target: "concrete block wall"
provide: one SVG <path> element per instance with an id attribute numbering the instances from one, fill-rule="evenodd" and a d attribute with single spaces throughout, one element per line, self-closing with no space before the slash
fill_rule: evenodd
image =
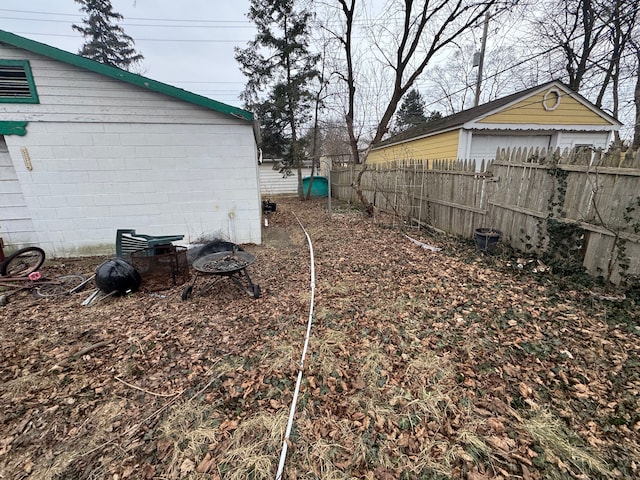
<path id="1" fill-rule="evenodd" d="M 37 238 L 31 239 L 53 256 L 83 255 L 113 250 L 117 228 L 131 228 L 148 235 L 184 234 L 186 243 L 203 236 L 220 235 L 238 243 L 260 243 L 260 204 L 257 165 L 251 126 L 246 124 L 227 125 L 119 124 L 106 123 L 100 125 L 30 122 L 25 137 L 7 136 L 8 149 Z M 27 149 L 32 169 L 28 169 L 22 158 L 21 149 Z"/>

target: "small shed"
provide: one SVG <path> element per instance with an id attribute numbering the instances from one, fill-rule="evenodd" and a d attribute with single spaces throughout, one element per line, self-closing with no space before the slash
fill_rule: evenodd
<path id="1" fill-rule="evenodd" d="M 494 159 L 498 148 L 536 147 L 570 149 L 585 147 L 607 148 L 612 140 L 614 132 L 622 126 L 620 122 L 560 82 L 552 81 L 416 127 L 384 140 L 373 147 L 368 158 L 368 163 L 379 163 L 401 160 L 467 159 L 475 161 L 478 169 L 480 161 Z"/>
<path id="2" fill-rule="evenodd" d="M 113 252 L 117 229 L 129 228 L 148 235 L 183 235 L 186 242 L 213 236 L 223 237 L 236 243 L 261 243 L 261 208 L 255 124 L 252 113 L 136 74 L 113 67 L 4 31 L 0 31 L 0 233 L 9 248 L 37 244 L 53 257 Z"/>

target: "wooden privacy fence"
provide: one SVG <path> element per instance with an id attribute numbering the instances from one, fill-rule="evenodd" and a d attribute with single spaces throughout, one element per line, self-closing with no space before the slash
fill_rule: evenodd
<path id="1" fill-rule="evenodd" d="M 498 151 L 495 160 L 479 165 L 469 161 L 408 161 L 369 166 L 362 176 L 361 185 L 366 198 L 382 211 L 391 213 L 403 220 L 436 228 L 452 234 L 471 238 L 477 228 L 493 228 L 502 232 L 502 241 L 523 252 L 552 260 L 554 266 L 566 272 L 583 265 L 591 275 L 600 276 L 616 284 L 640 274 L 640 152 L 568 151 L 518 148 Z M 352 185 L 362 165 L 332 169 L 332 193 L 339 199 L 351 202 L 357 201 Z"/>

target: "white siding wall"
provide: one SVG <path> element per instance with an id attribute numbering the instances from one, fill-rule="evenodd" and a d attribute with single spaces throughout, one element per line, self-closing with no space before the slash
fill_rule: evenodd
<path id="1" fill-rule="evenodd" d="M 266 199 L 270 196 L 284 194 L 297 194 L 298 190 L 298 182 L 297 171 L 292 171 L 292 175 L 283 178 L 283 174 L 273 168 L 273 163 L 264 162 L 259 168 L 261 193 Z M 311 168 L 302 168 L 302 174 L 303 178 L 311 175 Z"/>
<path id="2" fill-rule="evenodd" d="M 474 133 L 471 142 L 471 149 L 469 157 L 476 160 L 478 164 L 481 159 L 487 161 L 495 158 L 497 149 L 502 148 L 535 147 L 548 148 L 550 143 L 550 135 L 503 135 L 490 135 Z"/>
<path id="3" fill-rule="evenodd" d="M 563 150 L 567 148 L 571 149 L 577 145 L 590 145 L 596 148 L 607 149 L 609 145 L 611 134 L 608 132 L 559 132 L 556 146 Z"/>
<path id="4" fill-rule="evenodd" d="M 58 62 L 14 49 L 8 52 L 0 46 L 2 58 L 26 58 L 30 60 L 41 103 L 37 105 L 2 104 L 0 120 L 28 120 L 27 136 L 6 136 L 9 153 L 37 234 L 35 240 L 51 255 L 73 255 L 114 249 L 115 233 L 117 228 L 133 228 L 144 234 L 183 234 L 187 242 L 203 235 L 221 235 L 237 243 L 261 243 L 261 227 L 258 170 L 252 125 L 247 122 Z M 33 168 L 28 170 L 20 154 L 23 147 L 28 150 Z"/>
<path id="5" fill-rule="evenodd" d="M 3 103 L 0 113 L 0 120 L 16 120 L 14 113 L 22 114 L 23 120 L 36 121 L 79 122 L 107 122 L 213 124 L 223 124 L 234 123 L 247 125 L 249 122 L 240 119 L 236 120 L 226 115 L 151 91 L 61 62 L 29 52 L 0 44 L 0 59 L 28 59 L 30 63 L 39 97 L 40 104 L 11 104 Z"/>
<path id="6" fill-rule="evenodd" d="M 461 145 L 459 149 L 460 158 L 470 158 L 475 160 L 478 169 L 482 158 L 486 161 L 495 158 L 496 150 L 500 148 L 536 147 L 543 148 L 572 148 L 576 145 L 591 145 L 597 148 L 607 148 L 610 136 L 609 132 L 567 132 L 561 131 L 551 135 L 545 133 L 528 135 L 502 133 L 493 135 L 467 132 L 461 137 Z M 463 146 L 469 149 L 466 156 Z"/>

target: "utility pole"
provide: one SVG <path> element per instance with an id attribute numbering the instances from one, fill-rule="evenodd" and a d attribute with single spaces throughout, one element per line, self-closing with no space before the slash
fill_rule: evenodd
<path id="1" fill-rule="evenodd" d="M 474 107 L 479 105 L 481 86 L 483 72 L 483 68 L 486 46 L 487 37 L 488 33 L 488 26 L 490 15 L 489 11 L 487 11 L 484 22 L 483 34 L 482 38 L 480 56 L 478 66 L 478 73 L 476 86 L 475 95 Z"/>

